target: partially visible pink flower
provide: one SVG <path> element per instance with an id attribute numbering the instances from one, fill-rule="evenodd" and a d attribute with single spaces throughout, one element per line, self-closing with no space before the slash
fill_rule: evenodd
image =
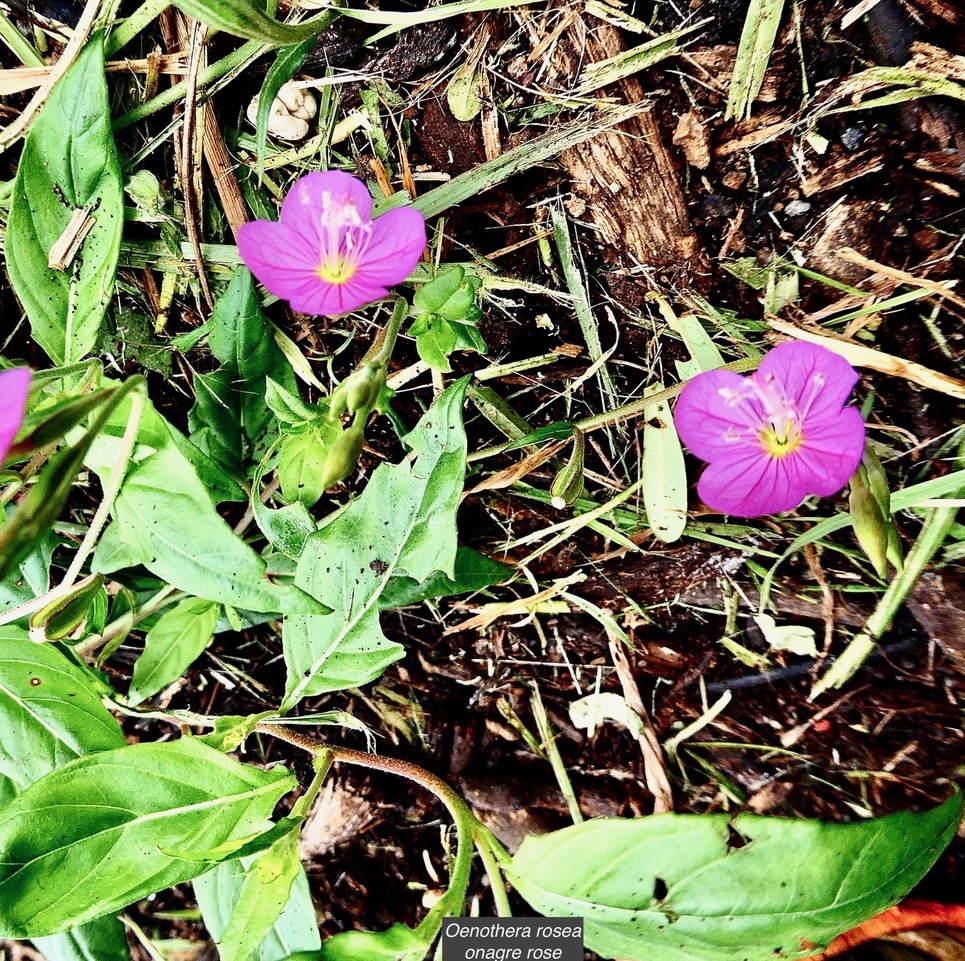
<path id="1" fill-rule="evenodd" d="M 845 406 L 859 375 L 841 356 L 814 344 L 795 341 L 782 344 L 767 354 L 756 372 L 747 377 L 721 370 L 700 373 L 686 384 L 675 408 L 675 424 L 682 440 L 696 456 L 709 462 L 697 486 L 702 501 L 717 511 L 739 517 L 753 517 L 795 509 L 808 495 L 830 496 L 841 490 L 858 467 L 865 445 L 865 425 L 857 408 Z"/>
<path id="2" fill-rule="evenodd" d="M 373 220 L 371 216 L 373 202 L 363 182 L 341 171 L 309 173 L 294 184 L 283 202 L 280 222 L 258 220 L 241 226 L 238 239 L 240 257 L 269 292 L 288 301 L 297 312 L 336 317 L 387 296 L 388 288 L 405 280 L 414 269 L 426 245 L 425 218 L 411 206 L 392 209 Z"/>
<path id="3" fill-rule="evenodd" d="M 24 366 L 0 371 L 0 465 L 2 463 L 10 449 L 24 419 L 27 397 L 30 387 L 32 371 Z"/>

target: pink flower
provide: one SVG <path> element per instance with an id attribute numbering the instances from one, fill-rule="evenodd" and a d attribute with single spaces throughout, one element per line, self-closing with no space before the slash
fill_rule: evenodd
<path id="1" fill-rule="evenodd" d="M 372 220 L 372 199 L 363 183 L 342 171 L 308 173 L 294 184 L 283 202 L 280 222 L 257 220 L 239 228 L 239 252 L 244 262 L 269 292 L 289 302 L 298 312 L 336 317 L 387 296 L 388 288 L 405 280 L 415 267 L 426 245 L 425 221 L 421 214 L 411 207 L 395 208 Z"/>
<path id="2" fill-rule="evenodd" d="M 2 463 L 10 449 L 24 419 L 27 398 L 33 373 L 27 367 L 19 367 L 0 371 L 0 465 Z"/>
<path id="3" fill-rule="evenodd" d="M 859 376 L 841 356 L 813 343 L 785 342 L 767 354 L 757 371 L 746 378 L 729 371 L 717 370 L 699 374 L 686 384 L 675 407 L 675 423 L 680 437 L 695 455 L 709 462 L 697 486 L 702 500 L 716 511 L 744 518 L 793 510 L 808 495 L 829 496 L 841 490 L 858 467 L 865 445 L 865 428 L 860 412 L 846 403 Z"/>

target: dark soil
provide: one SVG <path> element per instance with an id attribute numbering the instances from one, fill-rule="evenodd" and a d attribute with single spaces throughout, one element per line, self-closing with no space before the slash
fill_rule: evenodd
<path id="1" fill-rule="evenodd" d="M 936 608 L 965 611 L 960 565 L 946 567 L 940 585 L 924 583 L 885 640 L 885 648 L 844 691 L 807 701 L 816 666 L 792 657 L 773 661 L 775 675 L 761 678 L 722 648 L 724 582 L 741 590 L 738 641 L 755 652 L 765 647 L 753 620 L 759 582 L 748 553 L 693 539 L 667 548 L 643 529 L 632 533 L 641 551 L 628 554 L 586 529 L 528 566 L 541 585 L 580 570 L 587 579 L 573 590 L 614 614 L 634 611 L 632 669 L 661 741 L 700 716 L 724 689 L 734 693 L 729 707 L 685 746 L 671 776 L 677 812 L 747 809 L 773 815 L 852 820 L 858 813 L 928 808 L 964 779 L 962 714 L 965 686 L 965 620 L 935 617 Z M 761 329 L 761 295 L 722 268 L 720 257 L 800 257 L 809 268 L 853 285 L 866 278 L 832 254 L 847 245 L 881 263 L 939 280 L 965 276 L 960 241 L 965 232 L 965 125 L 960 104 L 934 101 L 822 117 L 814 129 L 829 142 L 824 158 L 801 146 L 801 130 L 790 130 L 750 149 L 721 149 L 765 123 L 800 117 L 803 102 L 873 63 L 904 63 L 913 39 L 965 55 L 961 13 L 939 0 L 878 3 L 872 15 L 841 33 L 846 4 L 811 0 L 788 6 L 764 89 L 750 122 L 723 121 L 727 72 L 703 69 L 713 46 L 737 43 L 747 4 L 730 0 L 696 0 L 682 14 L 671 4 L 632 3 L 628 11 L 662 32 L 705 17 L 713 18 L 688 52 L 642 75 L 666 144 L 671 145 L 680 115 L 696 109 L 709 129 L 713 153 L 705 170 L 688 165 L 681 149 L 672 147 L 677 176 L 708 268 L 699 285 L 708 301 Z M 374 688 L 307 701 L 300 711 L 344 710 L 376 732 L 378 752 L 415 761 L 457 786 L 504 843 L 569 823 L 550 765 L 533 755 L 506 718 L 512 711 L 533 731 L 533 687 L 538 687 L 583 810 L 589 816 L 642 816 L 653 810 L 638 746 L 623 730 L 604 725 L 591 740 L 570 725 L 568 704 L 595 689 L 620 692 L 603 630 L 589 615 L 570 613 L 502 618 L 486 631 L 443 632 L 469 617 L 461 602 L 447 601 L 383 615 L 384 631 L 408 651 Z M 308 864 L 323 933 L 416 922 L 446 878 L 445 817 L 430 797 L 391 777 L 340 769 L 326 849 Z M 328 63 L 355 70 L 372 67 L 411 100 L 409 161 L 413 166 L 457 175 L 486 159 L 479 123 L 458 123 L 447 111 L 444 70 L 483 22 L 479 16 L 411 32 L 368 51 L 359 26 L 341 20 L 313 53 L 308 74 Z M 548 204 L 571 193 L 561 164 L 549 162 L 479 196 L 449 213 L 445 259 L 463 259 L 529 241 Z M 233 689 L 212 676 L 214 661 L 200 660 L 168 704 L 213 715 L 246 714 L 275 706 L 284 685 L 279 636 L 265 628 L 244 635 L 220 634 L 211 650 Z M 610 365 L 625 395 L 637 390 L 654 362 L 659 315 L 620 249 L 600 245 L 591 229 L 576 233 L 595 302 L 614 311 L 620 336 Z M 819 575 L 835 593 L 832 657 L 873 608 L 880 585 L 844 553 L 822 550 L 808 564 L 801 553 L 782 566 L 776 593 L 782 623 L 801 623 L 824 633 Z M 919 481 L 946 471 L 938 440 L 962 420 L 950 398 L 877 374 L 860 388 L 862 401 L 874 389 L 872 421 L 913 434 L 915 453 L 888 467 L 894 480 Z M 954 376 L 965 376 L 961 310 L 923 300 L 884 314 L 875 332 L 876 346 Z M 509 312 L 491 306 L 481 327 L 494 359 L 508 362 L 584 341 L 574 315 L 555 301 L 527 294 Z M 463 541 L 501 560 L 520 560 L 528 549 L 502 554 L 502 544 L 569 516 L 508 490 L 468 499 L 460 519 Z M 560 392 L 590 365 L 585 353 L 540 371 L 489 382 L 534 426 L 602 410 L 595 381 L 576 391 L 569 411 Z M 489 14 L 492 101 L 509 106 L 500 132 L 506 149 L 533 134 L 512 119 L 533 104 L 520 14 Z M 159 895 L 134 913 L 147 934 L 204 940 L 200 924 L 169 920 L 166 912 L 192 904 L 189 888 Z M 965 844 L 955 843 L 924 882 L 920 893 L 946 900 L 965 898 Z M 184 370 L 169 383 L 152 376 L 152 394 L 171 421 L 183 427 L 192 392 Z M 376 424 L 352 489 L 359 490 L 380 459 L 397 459 L 403 451 L 385 419 Z M 504 274 L 554 285 L 534 242 L 499 257 Z M 274 317 L 305 345 L 328 353 L 346 337 L 343 328 L 310 331 L 276 307 Z M 306 784 L 311 771 L 304 757 L 279 742 L 253 739 L 248 757 L 293 766 Z M 783 526 L 755 521 L 747 545 L 779 551 L 808 524 Z M 215 101 L 227 127 L 261 78 L 253 72 Z M 803 281 L 796 308 L 813 314 L 840 296 L 818 282 Z M 831 165 L 868 173 L 802 194 L 802 184 Z M 503 439 L 471 409 L 467 412 L 471 451 Z M 126 645 L 107 664 L 119 687 L 127 683 L 138 647 Z M 605 446 L 589 452 L 589 471 L 620 484 Z M 412 426 L 428 393 L 400 393 L 397 414 Z M 363 330 L 335 366 L 342 375 L 363 355 L 371 332 Z M 187 329 L 199 319 L 186 302 L 172 314 L 172 333 Z M 781 749 L 780 735 L 820 714 L 791 749 Z M 517 459 L 508 455 L 477 465 L 477 480 Z M 636 424 L 616 435 L 634 463 Z M 914 517 L 899 518 L 906 549 L 918 533 Z M 327 729 L 322 734 L 363 749 L 364 738 Z M 605 350 L 615 333 L 600 309 L 598 319 Z M 546 467 L 527 480 L 545 490 L 553 473 Z M 522 578 L 498 600 L 532 593 Z M 460 370 L 476 369 L 488 361 L 460 354 Z M 412 344 L 401 345 L 399 367 L 417 359 Z M 664 338 L 662 363 L 672 371 L 673 343 Z M 131 738 L 157 738 L 156 728 L 130 728 Z M 492 910 L 484 881 L 478 880 L 482 912 Z M 590 494 L 603 500 L 608 490 L 590 481 Z M 359 92 L 348 87 L 342 103 L 350 108 Z M 828 516 L 836 505 L 822 502 L 817 516 Z M 341 488 L 319 510 L 345 499 Z M 834 540 L 851 547 L 847 529 Z"/>

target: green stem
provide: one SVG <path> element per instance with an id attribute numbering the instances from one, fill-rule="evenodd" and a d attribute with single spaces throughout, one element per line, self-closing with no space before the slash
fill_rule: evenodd
<path id="1" fill-rule="evenodd" d="M 553 730 L 543 704 L 538 686 L 535 682 L 531 685 L 532 697 L 532 707 L 538 734 L 541 740 L 541 746 L 550 764 L 556 778 L 558 785 L 567 805 L 570 816 L 575 824 L 583 823 L 584 819 L 574 789 L 556 743 L 556 734 Z"/>
<path id="2" fill-rule="evenodd" d="M 684 382 L 622 406 L 578 421 L 573 425 L 576 429 L 585 432 L 616 424 L 640 416 L 652 407 L 675 397 L 682 391 L 687 382 Z M 491 457 L 519 445 L 519 439 L 512 439 L 469 455 L 468 460 L 471 463 Z M 762 358 L 744 358 L 724 365 L 716 369 L 738 373 L 750 372 L 758 367 Z"/>
<path id="3" fill-rule="evenodd" d="M 488 876 L 497 912 L 500 917 L 512 917 L 512 912 L 501 870 L 500 863 L 490 843 L 496 840 L 487 829 L 483 828 L 484 834 L 477 832 L 473 839 Z"/>
<path id="4" fill-rule="evenodd" d="M 457 847 L 448 889 L 419 926 L 419 930 L 428 935 L 434 924 L 440 927 L 445 916 L 460 916 L 463 912 L 471 869 L 473 841 L 480 825 L 465 802 L 446 782 L 422 768 L 407 761 L 380 756 L 326 743 L 304 735 L 285 726 L 261 721 L 255 730 L 271 735 L 303 749 L 316 756 L 329 752 L 334 761 L 401 776 L 432 792 L 446 807 L 455 824 L 457 832 Z"/>
<path id="5" fill-rule="evenodd" d="M 197 86 L 201 88 L 242 67 L 268 51 L 272 47 L 255 41 L 248 41 L 230 54 L 198 73 Z M 160 111 L 184 98 L 187 88 L 186 81 L 181 81 L 145 103 L 129 111 L 113 122 L 113 131 L 118 132 Z"/>
<path id="6" fill-rule="evenodd" d="M 380 331 L 363 359 L 362 363 L 387 367 L 392 356 L 399 332 L 408 312 L 408 303 L 402 298 L 396 296 L 392 314 L 387 324 Z"/>
<path id="7" fill-rule="evenodd" d="M 853 638 L 841 655 L 815 684 L 810 695 L 812 701 L 827 690 L 843 686 L 860 668 L 873 651 L 879 638 L 889 629 L 896 613 L 911 591 L 923 571 L 944 542 L 953 526 L 959 506 L 944 506 L 931 509 L 917 540 L 905 560 L 903 567 L 889 585 L 861 632 Z"/>
<path id="8" fill-rule="evenodd" d="M 154 21 L 171 5 L 169 0 L 146 0 L 112 32 L 105 44 L 105 58 L 110 58 L 114 56 Z"/>
<path id="9" fill-rule="evenodd" d="M 47 67 L 47 64 L 36 50 L 23 36 L 4 11 L 0 11 L 0 37 L 9 47 L 25 66 L 32 67 Z"/>
<path id="10" fill-rule="evenodd" d="M 143 390 L 133 390 L 131 394 L 131 404 L 126 427 L 108 482 L 104 489 L 102 500 L 60 586 L 64 590 L 70 589 L 77 577 L 84 563 L 94 547 L 107 520 L 126 473 L 135 446 L 142 415 L 145 408 L 145 396 Z"/>
<path id="11" fill-rule="evenodd" d="M 75 652 L 80 656 L 90 655 L 109 642 L 119 634 L 132 628 L 158 610 L 178 599 L 182 596 L 182 592 L 171 585 L 166 585 L 146 602 L 138 611 L 130 623 L 124 616 L 106 626 L 104 632 L 99 635 L 92 635 L 74 646 Z"/>

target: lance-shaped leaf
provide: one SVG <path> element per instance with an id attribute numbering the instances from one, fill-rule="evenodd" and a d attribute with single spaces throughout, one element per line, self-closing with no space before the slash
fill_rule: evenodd
<path id="1" fill-rule="evenodd" d="M 197 598 L 187 598 L 163 614 L 146 636 L 144 650 L 135 664 L 128 700 L 129 706 L 136 706 L 182 676 L 184 672 L 201 654 L 212 640 L 221 612 L 221 605 Z"/>
<path id="2" fill-rule="evenodd" d="M 123 747 L 126 743 L 122 731 L 94 691 L 87 674 L 52 645 L 35 645 L 19 627 L 0 627 L 0 775 L 13 789 L 14 795 L 56 768 L 84 754 Z M 102 917 L 64 933 L 34 940 L 36 946 L 48 961 L 125 961 L 129 956 L 123 925 L 116 917 Z M 0 810 L 13 798 L 0 797 Z"/>
<path id="3" fill-rule="evenodd" d="M 282 961 L 297 952 L 315 951 L 322 946 L 306 874 L 299 863 L 288 901 L 268 932 L 257 946 L 252 956 L 255 961 Z M 223 934 L 236 910 L 247 878 L 253 865 L 253 858 L 243 858 L 219 864 L 216 868 L 194 881 L 194 890 L 206 926 L 214 941 L 220 944 Z"/>
<path id="4" fill-rule="evenodd" d="M 142 564 L 158 577 L 189 594 L 250 611 L 263 612 L 324 611 L 324 607 L 291 584 L 275 584 L 266 580 L 266 563 L 221 519 L 204 484 L 178 446 L 166 421 L 148 404 L 141 419 L 136 450 L 114 505 L 114 519 L 96 551 L 91 568 L 108 573 L 125 566 Z M 116 411 L 92 447 L 85 462 L 106 482 L 116 462 L 118 446 L 126 425 L 129 407 L 125 403 Z"/>
<path id="5" fill-rule="evenodd" d="M 222 366 L 212 373 L 195 375 L 196 402 L 188 417 L 192 441 L 231 474 L 242 475 L 248 454 L 259 460 L 273 439 L 276 417 L 266 402 L 266 379 L 270 378 L 289 392 L 297 392 L 293 370 L 272 338 L 270 326 L 260 306 L 253 277 L 247 268 L 239 266 L 227 288 L 217 301 L 209 323 L 209 347 Z"/>
<path id="6" fill-rule="evenodd" d="M 643 433 L 643 450 L 642 469 L 644 503 L 649 524 L 657 538 L 668 544 L 679 539 L 686 527 L 687 515 L 687 479 L 684 457 L 668 402 L 664 401 L 655 405 L 646 415 Z M 658 383 L 646 389 L 644 397 L 663 391 L 663 385 Z"/>
<path id="7" fill-rule="evenodd" d="M 105 79 L 103 37 L 97 34 L 87 42 L 74 64 L 56 86 L 27 135 L 14 186 L 4 246 L 11 283 L 28 316 L 34 338 L 57 365 L 78 361 L 91 351 L 113 291 L 123 225 L 122 174 L 111 128 L 108 93 Z M 72 237 L 81 241 L 76 253 L 59 252 L 58 246 L 68 244 Z"/>
<path id="8" fill-rule="evenodd" d="M 174 742 L 138 744 L 82 757 L 36 782 L 0 813 L 0 937 L 26 938 L 54 934 L 121 908 L 145 896 L 200 875 L 236 851 L 243 842 L 261 835 L 278 800 L 296 786 L 296 779 L 280 768 L 267 771 L 244 765 L 189 737 Z"/>
<path id="9" fill-rule="evenodd" d="M 103 705 L 83 670 L 71 662 L 54 645 L 33 643 L 17 628 L 3 627 L 0 632 L 0 772 L 12 779 L 20 789 L 25 788 L 55 769 L 87 753 L 123 747 L 126 743 L 118 723 Z"/>
<path id="10" fill-rule="evenodd" d="M 956 794 L 943 805 L 923 813 L 905 812 L 851 824 L 742 815 L 658 815 L 637 819 L 598 819 L 540 837 L 527 837 L 514 858 L 508 876 L 525 901 L 547 916 L 584 916 L 586 945 L 604 957 L 652 961 L 761 961 L 810 957 L 839 934 L 899 901 L 919 881 L 954 835 L 962 812 L 962 795 Z"/>
<path id="11" fill-rule="evenodd" d="M 309 536 L 297 567 L 296 584 L 334 610 L 328 617 L 294 615 L 286 620 L 282 634 L 289 681 L 282 710 L 287 710 L 304 697 L 367 683 L 402 655 L 402 648 L 385 637 L 379 623 L 379 601 L 393 575 L 406 575 L 421 582 L 438 570 L 453 578 L 456 553 L 456 515 L 465 477 L 466 443 L 461 411 L 468 379 L 463 379 L 443 393 L 406 439 L 415 456 L 397 465 L 380 465 L 362 495 L 321 530 Z"/>

